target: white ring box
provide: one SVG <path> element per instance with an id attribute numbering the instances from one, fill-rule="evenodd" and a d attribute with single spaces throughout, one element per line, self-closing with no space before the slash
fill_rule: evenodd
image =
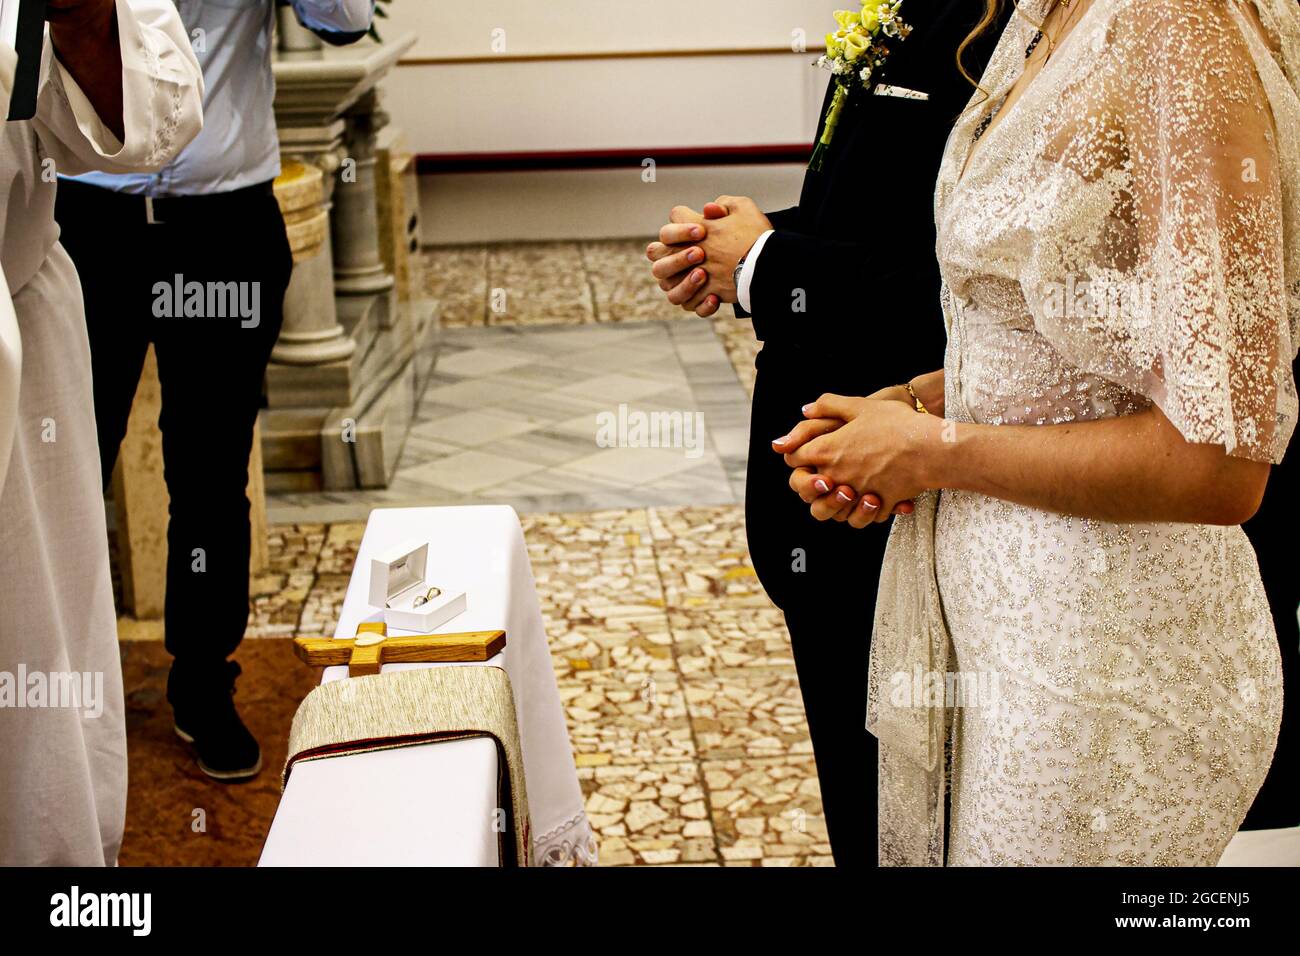
<path id="1" fill-rule="evenodd" d="M 369 593 L 369 601 L 372 606 L 383 609 L 383 618 L 387 627 L 427 633 L 466 610 L 467 604 L 465 593 L 448 586 L 446 582 L 427 582 L 426 578 L 429 544 L 408 543 L 372 557 Z M 424 596 L 432 586 L 441 587 L 441 593 L 416 607 L 415 601 Z"/>

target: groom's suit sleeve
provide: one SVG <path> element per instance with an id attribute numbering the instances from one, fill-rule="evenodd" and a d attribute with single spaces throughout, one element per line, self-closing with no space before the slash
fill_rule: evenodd
<path id="1" fill-rule="evenodd" d="M 793 229 L 797 224 L 800 210 L 798 206 L 765 213 L 768 220 L 773 230 L 782 229 Z M 752 318 L 751 314 L 746 311 L 738 302 L 733 304 L 733 310 L 736 317 L 741 318 Z"/>
<path id="2" fill-rule="evenodd" d="M 803 339 L 824 341 L 825 329 L 807 320 L 808 316 L 830 316 L 845 307 L 848 284 L 870 268 L 873 284 L 894 282 L 894 274 L 906 271 L 887 261 L 882 264 L 879 245 L 842 241 L 807 235 L 782 227 L 774 220 L 775 231 L 768 237 L 757 262 L 749 288 L 750 316 L 758 340 L 796 343 Z"/>
<path id="3" fill-rule="evenodd" d="M 796 224 L 799 213 L 799 206 L 789 207 L 789 208 L 766 213 L 766 215 L 773 229 L 793 228 Z"/>

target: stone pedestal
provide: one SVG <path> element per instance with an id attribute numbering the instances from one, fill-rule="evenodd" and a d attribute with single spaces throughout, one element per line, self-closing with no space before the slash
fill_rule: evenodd
<path id="1" fill-rule="evenodd" d="M 325 176 L 319 166 L 306 164 L 299 160 L 288 160 L 282 164 L 282 172 L 273 185 L 284 218 L 293 254 L 294 267 L 284 304 L 284 323 L 271 357 L 277 364 L 313 366 L 344 360 L 352 355 L 356 345 L 346 335 L 339 322 L 332 292 L 333 277 L 331 267 L 329 206 L 324 187 Z"/>
<path id="2" fill-rule="evenodd" d="M 328 212 L 328 236 L 300 264 L 295 250 L 296 298 L 286 302 L 285 327 L 268 371 L 268 406 L 262 417 L 268 489 L 280 491 L 384 487 L 391 476 L 431 363 L 437 328 L 430 308 L 402 308 L 386 248 L 390 236 L 381 228 L 377 185 L 392 178 L 377 165 L 391 162 L 378 140 L 387 122 L 375 85 L 415 39 L 404 33 L 379 44 L 367 39 L 349 47 L 285 51 L 274 64 L 277 83 L 276 113 L 286 171 L 294 160 L 321 171 L 321 208 Z M 315 222 L 317 213 L 304 185 L 296 202 L 282 201 L 287 223 L 295 211 Z"/>
<path id="3" fill-rule="evenodd" d="M 424 299 L 424 277 L 419 254 L 421 241 L 419 192 L 416 159 L 402 130 L 387 126 L 380 133 L 377 140 L 376 187 L 380 238 L 380 252 L 385 270 L 393 276 L 399 309 Z"/>
<path id="4" fill-rule="evenodd" d="M 361 295 L 384 294 L 394 287 L 393 276 L 385 270 L 380 252 L 375 170 L 378 132 L 388 124 L 388 116 L 380 109 L 377 91 L 370 89 L 346 112 L 344 138 L 346 153 L 338 176 L 332 234 L 335 246 L 335 289 L 339 295 Z"/>

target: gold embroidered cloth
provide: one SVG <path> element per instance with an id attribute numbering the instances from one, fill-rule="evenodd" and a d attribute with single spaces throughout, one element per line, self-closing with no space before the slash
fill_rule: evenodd
<path id="1" fill-rule="evenodd" d="M 293 720 L 282 785 L 287 784 L 296 762 L 480 736 L 493 738 L 506 771 L 499 782 L 499 807 L 511 811 L 508 825 L 499 835 L 499 858 L 503 865 L 531 865 L 531 826 L 513 694 L 506 671 L 493 666 L 421 668 L 334 681 L 318 686 L 304 699 Z"/>

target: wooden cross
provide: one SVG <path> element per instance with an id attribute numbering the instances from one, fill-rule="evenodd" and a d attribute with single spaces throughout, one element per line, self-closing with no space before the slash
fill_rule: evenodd
<path id="1" fill-rule="evenodd" d="M 349 665 L 349 677 L 378 674 L 383 663 L 414 662 L 471 662 L 486 661 L 501 651 L 506 643 L 506 632 L 501 630 L 391 637 L 386 637 L 386 626 L 381 622 L 364 622 L 358 626 L 356 638 L 294 638 L 295 654 L 305 662 L 314 666 Z"/>

